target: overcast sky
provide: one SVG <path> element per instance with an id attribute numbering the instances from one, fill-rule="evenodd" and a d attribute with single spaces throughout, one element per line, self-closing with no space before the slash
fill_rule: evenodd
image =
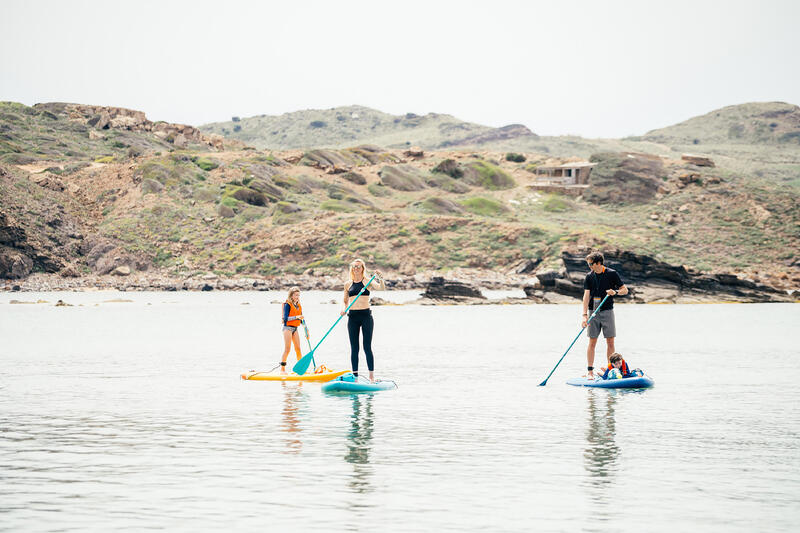
<path id="1" fill-rule="evenodd" d="M 357 104 L 392 113 L 447 113 L 464 120 L 492 126 L 521 122 L 540 135 L 575 134 L 590 137 L 620 137 L 666 126 L 726 105 L 755 101 L 785 101 L 800 105 L 800 1 L 726 1 L 722 0 L 546 1 L 315 1 L 71 1 L 3 0 L 0 21 L 0 99 L 31 104 L 52 101 L 121 106 L 145 111 L 149 119 L 198 125 L 243 116 Z"/>

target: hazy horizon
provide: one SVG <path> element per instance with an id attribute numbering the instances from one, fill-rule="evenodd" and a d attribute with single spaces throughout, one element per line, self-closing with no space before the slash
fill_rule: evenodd
<path id="1" fill-rule="evenodd" d="M 668 126 L 731 104 L 776 101 L 800 104 L 800 75 L 794 67 L 793 51 L 800 49 L 800 35 L 793 29 L 800 14 L 800 4 L 784 0 L 761 3 L 746 1 L 724 3 L 685 0 L 657 5 L 631 1 L 550 3 L 497 1 L 489 5 L 410 2 L 394 5 L 351 2 L 346 5 L 312 1 L 276 6 L 233 1 L 220 8 L 212 2 L 102 2 L 94 0 L 67 2 L 12 0 L 4 3 L 6 15 L 0 22 L 0 99 L 32 104 L 53 101 L 125 107 L 144 111 L 150 119 L 197 125 L 230 120 L 232 116 L 278 115 L 301 110 L 360 105 L 395 115 L 437 113 L 453 115 L 461 120 L 497 127 L 521 122 L 537 134 L 618 138 Z"/>

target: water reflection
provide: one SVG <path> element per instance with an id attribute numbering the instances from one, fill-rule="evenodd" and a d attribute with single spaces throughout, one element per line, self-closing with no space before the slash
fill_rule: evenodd
<path id="1" fill-rule="evenodd" d="M 597 390 L 593 389 L 587 391 L 588 405 L 588 415 L 587 446 L 584 453 L 585 467 L 590 476 L 589 484 L 598 491 L 592 494 L 593 503 L 610 507 L 612 502 L 607 490 L 613 480 L 613 474 L 619 459 L 620 450 L 615 441 L 616 433 L 615 408 L 617 399 L 615 391 Z"/>
<path id="2" fill-rule="evenodd" d="M 353 394 L 351 398 L 352 406 L 351 422 L 347 445 L 348 450 L 345 456 L 345 461 L 353 465 L 353 475 L 349 483 L 350 490 L 360 494 L 369 492 L 371 488 L 370 483 L 372 468 L 369 462 L 369 454 L 371 450 L 373 433 L 373 395 L 367 395 Z"/>
<path id="3" fill-rule="evenodd" d="M 281 430 L 287 433 L 287 449 L 282 453 L 299 454 L 302 449 L 302 441 L 300 438 L 301 429 L 299 412 L 300 406 L 306 403 L 306 394 L 302 391 L 303 383 L 289 384 L 285 382 L 281 382 L 284 394 L 284 400 L 282 412 L 283 421 L 280 426 Z"/>

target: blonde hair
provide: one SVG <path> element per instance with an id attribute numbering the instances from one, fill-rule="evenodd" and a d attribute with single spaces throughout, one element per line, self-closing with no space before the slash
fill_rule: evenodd
<path id="1" fill-rule="evenodd" d="M 351 281 L 355 281 L 354 272 L 355 267 L 359 264 L 363 267 L 362 272 L 362 277 L 366 277 L 366 265 L 364 261 L 359 258 L 355 258 L 351 263 L 349 269 L 349 275 Z"/>
<path id="2" fill-rule="evenodd" d="M 297 286 L 293 286 L 289 289 L 287 297 L 287 302 L 293 301 L 292 300 L 292 294 L 300 292 L 300 288 Z"/>

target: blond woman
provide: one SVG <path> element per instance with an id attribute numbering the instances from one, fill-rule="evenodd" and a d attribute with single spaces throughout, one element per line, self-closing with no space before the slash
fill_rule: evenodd
<path id="1" fill-rule="evenodd" d="M 348 330 L 351 349 L 351 363 L 353 374 L 358 375 L 359 357 L 359 330 L 363 338 L 363 346 L 366 357 L 370 381 L 374 381 L 374 358 L 372 350 L 372 340 L 374 323 L 370 307 L 370 291 L 367 287 L 348 312 Z M 344 290 L 343 307 L 340 315 L 345 315 L 347 307 L 351 300 L 356 297 L 368 281 L 366 277 L 366 266 L 363 260 L 356 259 L 350 264 L 349 273 L 350 281 L 345 285 Z M 375 270 L 374 274 L 377 279 L 377 283 L 373 282 L 369 287 L 385 290 L 385 284 L 380 271 Z"/>

